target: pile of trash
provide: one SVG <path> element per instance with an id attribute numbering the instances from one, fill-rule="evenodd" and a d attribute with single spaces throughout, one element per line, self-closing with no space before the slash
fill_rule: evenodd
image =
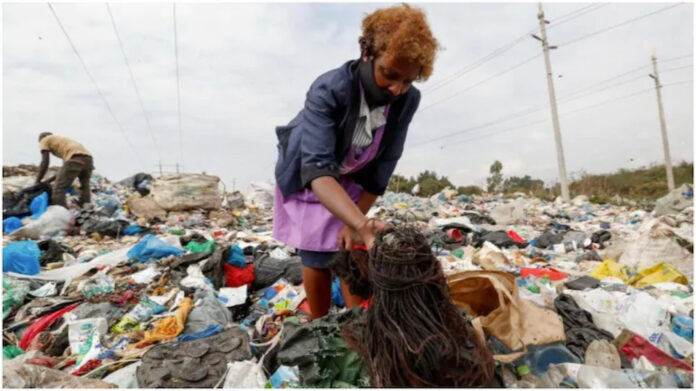
<path id="1" fill-rule="evenodd" d="M 50 188 L 35 186 L 29 170 L 6 169 L 9 176 L 29 178 L 25 186 L 4 190 L 3 233 L 3 386 L 10 388 L 49 387 L 100 388 L 205 388 L 364 387 L 372 385 L 364 361 L 342 338 L 343 326 L 364 314 L 364 308 L 344 309 L 338 279 L 334 283 L 331 313 L 312 322 L 302 282 L 302 266 L 296 251 L 271 238 L 273 185 L 256 182 L 246 193 L 219 191 L 219 178 L 198 173 L 155 177 L 142 173 L 115 183 L 95 173 L 91 179 L 92 203 L 81 209 L 50 206 Z M 497 376 L 506 387 L 693 387 L 693 195 L 691 186 L 680 188 L 658 201 L 652 212 L 638 207 L 591 204 L 586 197 L 548 202 L 520 194 L 516 198 L 460 196 L 448 189 L 428 199 L 390 192 L 381 197 L 368 214 L 391 224 L 414 226 L 426 237 L 447 278 L 452 300 L 485 340 L 495 360 Z M 75 184 L 67 203 L 76 204 L 79 183 Z"/>

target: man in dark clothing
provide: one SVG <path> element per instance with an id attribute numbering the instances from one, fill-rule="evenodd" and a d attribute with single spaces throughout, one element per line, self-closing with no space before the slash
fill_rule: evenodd
<path id="1" fill-rule="evenodd" d="M 77 177 L 80 181 L 80 194 L 79 205 L 82 206 L 86 203 L 89 203 L 91 198 L 90 183 L 91 174 L 94 168 L 91 154 L 84 146 L 73 140 L 65 137 L 54 135 L 49 132 L 44 132 L 39 135 L 39 141 L 42 158 L 36 183 L 40 183 L 46 173 L 49 166 L 50 153 L 62 159 L 64 163 L 57 175 L 52 198 L 52 203 L 56 205 L 67 207 L 66 200 L 66 191 Z"/>

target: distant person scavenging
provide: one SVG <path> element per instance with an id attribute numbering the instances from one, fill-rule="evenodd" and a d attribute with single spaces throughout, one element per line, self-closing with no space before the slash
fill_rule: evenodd
<path id="1" fill-rule="evenodd" d="M 371 248 L 375 239 L 375 233 L 386 229 L 385 224 L 377 220 L 370 220 L 365 216 L 379 195 L 384 193 L 404 148 L 408 127 L 420 103 L 420 92 L 411 84 L 415 81 L 425 81 L 431 76 L 438 43 L 433 36 L 423 10 L 405 4 L 377 10 L 362 20 L 362 35 L 359 40 L 361 56 L 321 75 L 310 86 L 303 110 L 287 125 L 276 128 L 279 144 L 279 156 L 275 167 L 276 193 L 274 204 L 274 238 L 296 248 L 302 259 L 304 285 L 312 315 L 315 319 L 328 313 L 331 302 L 331 275 L 327 262 L 340 248 L 351 249 L 354 242 L 362 242 Z M 342 291 L 347 307 L 359 306 L 361 298 L 352 295 L 342 280 Z"/>
<path id="2" fill-rule="evenodd" d="M 79 178 L 80 184 L 80 189 L 79 206 L 82 207 L 85 203 L 89 203 L 91 198 L 90 179 L 94 168 L 93 163 L 93 159 L 90 153 L 84 146 L 77 142 L 66 137 L 55 135 L 49 132 L 44 132 L 39 135 L 39 144 L 42 158 L 36 181 L 37 184 L 41 182 L 47 171 L 49 166 L 50 153 L 62 159 L 63 165 L 56 176 L 52 199 L 53 204 L 67 207 L 66 200 L 66 192 L 76 178 Z"/>

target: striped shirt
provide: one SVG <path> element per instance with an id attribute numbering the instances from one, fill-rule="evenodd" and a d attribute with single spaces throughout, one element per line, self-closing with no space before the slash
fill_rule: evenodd
<path id="1" fill-rule="evenodd" d="M 364 93 L 361 88 L 361 101 L 360 105 L 359 116 L 351 145 L 360 149 L 365 148 L 371 144 L 373 140 L 374 131 L 386 123 L 385 110 L 385 106 L 381 106 L 370 110 L 365 98 Z"/>

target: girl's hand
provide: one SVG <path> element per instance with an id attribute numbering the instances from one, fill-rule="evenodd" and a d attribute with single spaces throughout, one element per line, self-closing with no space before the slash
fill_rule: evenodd
<path id="1" fill-rule="evenodd" d="M 360 236 L 356 232 L 346 225 L 345 225 L 339 233 L 337 238 L 338 242 L 339 249 L 343 249 L 351 252 L 353 244 L 358 244 L 361 240 Z"/>
<path id="2" fill-rule="evenodd" d="M 381 221 L 374 219 L 366 219 L 358 226 L 357 233 L 362 239 L 366 246 L 371 249 L 374 244 L 376 232 L 377 233 L 385 230 L 389 227 Z"/>

